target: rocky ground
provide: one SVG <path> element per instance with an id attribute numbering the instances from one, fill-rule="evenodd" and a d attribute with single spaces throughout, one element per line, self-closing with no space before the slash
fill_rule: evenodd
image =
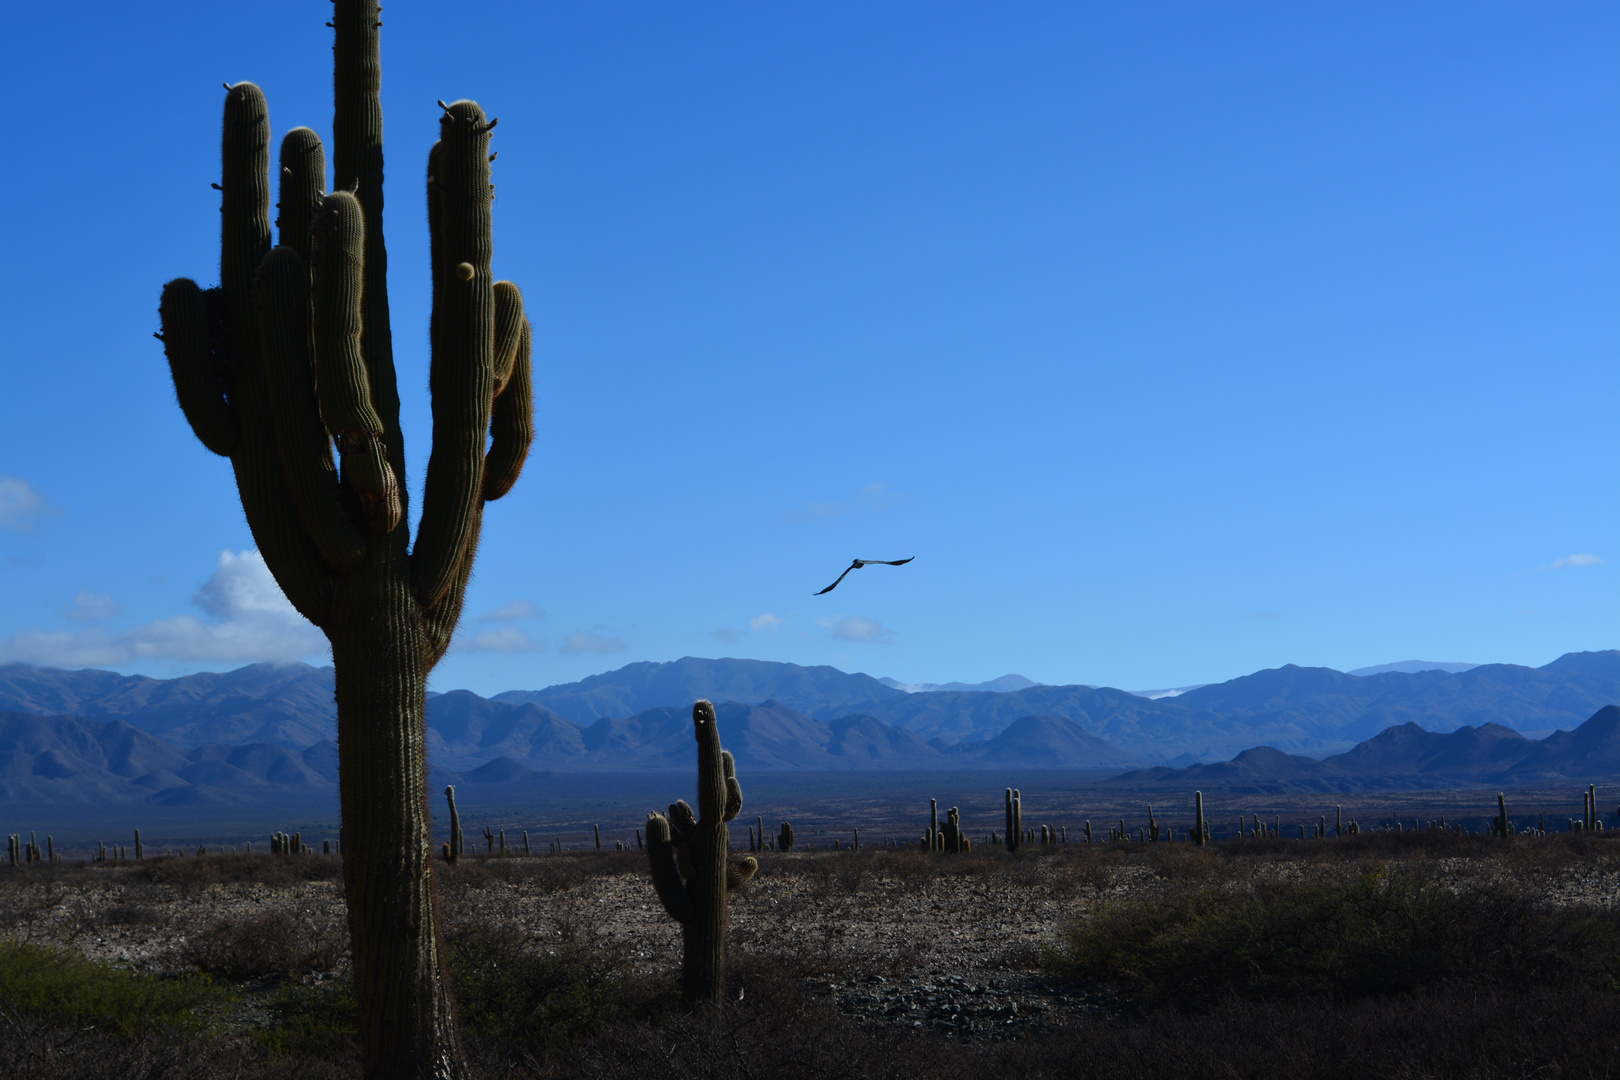
<path id="1" fill-rule="evenodd" d="M 1483 843 L 1461 850 L 1432 850 L 1414 838 L 1393 852 L 1293 843 L 1200 851 L 1191 845 L 1069 845 L 1010 858 L 1000 852 L 938 857 L 911 851 L 764 853 L 759 876 L 732 900 L 732 947 L 800 973 L 806 989 L 864 1027 L 930 1028 L 984 1039 L 1017 1035 L 1073 1013 L 1112 1011 L 1119 1005 L 1105 988 L 1083 988 L 1054 981 L 1042 968 L 1042 950 L 1056 943 L 1067 920 L 1084 917 L 1100 900 L 1148 893 L 1188 879 L 1236 889 L 1258 878 L 1357 872 L 1398 862 L 1424 863 L 1449 879 L 1504 878 L 1549 903 L 1620 904 L 1620 858 L 1601 852 L 1571 858 L 1568 845 L 1517 840 L 1508 859 Z M 344 909 L 335 856 L 186 857 L 131 863 L 9 870 L 0 874 L 0 932 L 6 939 L 71 947 L 93 958 L 142 971 L 266 969 L 320 980 L 343 971 Z M 538 950 L 577 945 L 620 956 L 629 970 L 657 975 L 677 971 L 681 949 L 680 929 L 662 911 L 639 853 L 589 853 L 521 858 L 471 858 L 441 874 L 446 932 L 492 925 L 515 928 Z"/>

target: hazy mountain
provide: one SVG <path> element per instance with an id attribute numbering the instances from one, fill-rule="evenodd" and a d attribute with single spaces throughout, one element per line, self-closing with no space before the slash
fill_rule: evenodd
<path id="1" fill-rule="evenodd" d="M 296 750 L 336 735 L 333 670 L 298 663 L 249 665 L 226 673 L 202 673 L 166 680 L 89 669 L 72 671 L 17 664 L 0 665 L 0 709 L 101 719 L 118 719 L 185 748 L 215 742 L 269 742 Z"/>
<path id="2" fill-rule="evenodd" d="M 1173 700 L 1175 705 L 1217 714 L 1252 731 L 1273 730 L 1279 734 L 1254 740 L 1294 750 L 1311 750 L 1366 739 L 1391 726 L 1415 722 L 1431 732 L 1495 723 L 1520 731 L 1541 731 L 1576 725 L 1605 705 L 1620 702 L 1620 650 L 1567 654 L 1540 668 L 1498 664 L 1480 665 L 1458 673 L 1436 670 L 1355 676 L 1328 669 L 1288 665 L 1190 691 Z"/>
<path id="3" fill-rule="evenodd" d="M 1061 717 L 1029 716 L 1014 721 L 992 739 L 951 746 L 943 756 L 949 763 L 962 767 L 1020 766 L 1027 768 L 1118 768 L 1141 763 L 1143 759 L 1090 734 L 1076 722 Z"/>
<path id="4" fill-rule="evenodd" d="M 538 704 L 575 723 L 586 724 L 603 717 L 625 717 L 663 706 L 687 706 L 701 698 L 757 704 L 771 699 L 808 713 L 845 715 L 863 710 L 870 704 L 906 697 L 904 690 L 896 690 L 865 674 L 848 674 L 828 666 L 808 667 L 767 661 L 686 657 L 669 663 L 642 662 L 576 682 L 534 691 L 510 691 L 495 695 L 494 701 Z"/>
<path id="5" fill-rule="evenodd" d="M 1467 726 L 1445 733 L 1426 731 L 1413 722 L 1389 728 L 1347 751 L 1318 761 L 1265 747 L 1249 749 L 1228 762 L 1195 765 L 1182 769 L 1159 768 L 1131 771 L 1106 782 L 1110 787 L 1270 793 L 1440 789 L 1474 786 L 1519 787 L 1572 782 L 1577 785 L 1620 776 L 1620 706 L 1604 707 L 1572 731 L 1562 731 L 1535 741 L 1499 724 Z"/>
<path id="6" fill-rule="evenodd" d="M 947 691 L 952 692 L 969 691 L 1008 692 L 1025 689 L 1034 686 L 1043 685 L 1016 674 L 1008 674 L 993 680 L 971 684 L 959 682 L 951 682 L 942 684 L 926 683 L 909 684 L 887 677 L 878 679 L 883 685 L 909 693 L 933 691 Z"/>
<path id="7" fill-rule="evenodd" d="M 765 710 L 737 713 L 747 739 L 757 767 L 900 768 L 930 768 L 968 759 L 971 746 L 993 740 L 1027 717 L 1063 721 L 1112 748 L 1116 761 L 1220 760 L 1258 744 L 1315 756 L 1347 749 L 1391 727 L 1410 725 L 1431 733 L 1495 725 L 1522 733 L 1575 727 L 1603 706 L 1620 702 L 1620 651 L 1568 654 L 1541 668 L 1486 664 L 1458 672 L 1435 669 L 1358 676 L 1321 668 L 1282 667 L 1156 699 L 1109 688 L 1031 685 L 1005 690 L 901 690 L 865 675 L 761 661 L 683 659 L 669 664 L 635 664 L 573 684 L 484 698 L 464 690 L 432 695 L 428 704 L 429 748 L 434 768 L 457 774 L 503 756 L 537 769 L 669 768 L 690 754 L 689 708 L 696 697 Z M 204 747 L 267 744 L 295 753 L 336 738 L 331 669 L 296 664 L 260 665 L 169 680 L 13 665 L 0 667 L 0 709 L 98 722 L 118 721 L 184 753 Z M 1055 768 L 1102 753 L 1051 732 L 1048 760 Z"/>
<path id="8" fill-rule="evenodd" d="M 47 803 L 161 801 L 170 804 L 252 801 L 270 793 L 285 793 L 299 790 L 335 792 L 335 748 L 327 741 L 299 753 L 273 744 L 209 745 L 186 751 L 119 720 L 101 721 L 30 713 L 0 712 L 0 803 Z"/>
<path id="9" fill-rule="evenodd" d="M 1350 670 L 1347 675 L 1366 676 L 1390 672 L 1411 673 L 1433 670 L 1459 673 L 1481 665 L 1465 663 L 1441 662 L 1411 660 Z"/>

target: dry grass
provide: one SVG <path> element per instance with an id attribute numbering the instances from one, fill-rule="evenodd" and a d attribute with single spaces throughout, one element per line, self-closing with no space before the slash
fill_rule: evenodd
<path id="1" fill-rule="evenodd" d="M 472 857 L 438 871 L 447 939 L 471 1048 L 484 1075 L 522 1077 L 978 1077 L 988 1071 L 1030 1077 L 1212 1075 L 1255 1077 L 1600 1077 L 1620 1070 L 1620 973 L 1590 949 L 1582 966 L 1514 968 L 1513 977 L 1476 978 L 1499 937 L 1557 944 L 1565 915 L 1613 923 L 1620 908 L 1620 846 L 1590 835 L 1511 840 L 1404 831 L 1321 841 L 1064 845 L 1009 855 L 999 849 L 948 857 L 901 849 L 763 855 L 760 877 L 733 901 L 733 1002 L 718 1017 L 685 1012 L 674 989 L 680 935 L 652 899 L 641 854 L 590 852 L 527 858 Z M 45 942 L 162 978 L 186 970 L 207 972 L 243 1002 L 228 1024 L 201 1044 L 180 1032 L 88 1033 L 47 1009 L 0 1005 L 0 1075 L 35 1078 L 116 1075 L 195 1078 L 353 1076 L 353 999 L 347 988 L 338 859 L 225 855 L 147 860 L 135 866 L 40 867 L 0 873 L 0 926 L 9 941 Z M 1271 915 L 1286 917 L 1293 896 L 1338 889 L 1370 873 L 1421 880 L 1441 898 L 1470 897 L 1469 940 L 1447 946 L 1450 969 L 1399 985 L 1335 995 L 1331 973 L 1299 992 L 1247 995 L 1240 980 L 1208 978 L 1191 994 L 1156 995 L 1122 983 L 1119 970 L 1139 960 L 1098 950 L 1091 967 L 1045 970 L 1040 956 L 1089 928 L 1104 946 L 1129 936 L 1131 910 L 1175 925 L 1187 896 L 1241 906 L 1255 896 L 1283 899 Z M 1020 1008 L 1003 1032 L 889 1016 L 861 1004 L 856 979 L 946 992 L 948 976 Z M 1165 971 L 1214 970 L 1273 929 L 1244 930 L 1253 906 L 1222 924 L 1227 952 L 1170 951 Z M 1126 942 L 1141 952 L 1164 944 L 1151 935 Z M 1563 975 L 1522 978 L 1530 968 Z"/>

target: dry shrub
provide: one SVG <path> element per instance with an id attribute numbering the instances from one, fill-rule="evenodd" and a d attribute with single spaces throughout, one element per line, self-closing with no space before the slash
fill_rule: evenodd
<path id="1" fill-rule="evenodd" d="M 233 979 L 298 977 L 333 971 L 347 956 L 348 943 L 346 931 L 335 919 L 304 923 L 281 913 L 269 912 L 221 920 L 190 937 L 179 952 L 184 962 L 203 971 Z"/>

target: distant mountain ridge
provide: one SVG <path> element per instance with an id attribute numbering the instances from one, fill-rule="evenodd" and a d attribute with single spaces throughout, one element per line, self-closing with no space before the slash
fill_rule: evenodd
<path id="1" fill-rule="evenodd" d="M 1232 793 L 1270 794 L 1441 789 L 1474 786 L 1523 787 L 1587 782 L 1620 776 L 1620 707 L 1608 705 L 1571 731 L 1560 730 L 1542 740 L 1531 740 L 1502 725 L 1465 726 L 1445 734 L 1425 730 L 1414 723 L 1392 726 L 1346 752 L 1317 760 L 1265 747 L 1252 748 L 1225 762 L 1176 769 L 1161 767 L 1128 772 L 1106 782 L 1106 787 L 1157 790 L 1174 787 Z"/>
<path id="2" fill-rule="evenodd" d="M 1028 685 L 1018 689 L 901 690 L 863 674 L 765 661 L 687 658 L 665 664 L 639 663 L 571 684 L 483 697 L 464 690 L 432 694 L 428 705 L 429 745 L 435 767 L 461 773 L 503 757 L 533 769 L 662 768 L 669 759 L 652 727 L 661 709 L 683 718 L 695 698 L 758 708 L 761 726 L 771 717 L 781 730 L 759 743 L 796 749 L 762 752 L 758 762 L 792 760 L 796 768 L 930 768 L 986 759 L 987 745 L 1012 730 L 1026 748 L 1039 741 L 1045 750 L 1018 759 L 1054 767 L 1124 767 L 1132 763 L 1216 761 L 1258 746 L 1315 757 L 1341 752 L 1391 727 L 1413 724 L 1435 733 L 1494 724 L 1523 733 L 1576 727 L 1604 706 L 1620 702 L 1620 650 L 1567 654 L 1540 669 L 1502 664 L 1361 675 L 1290 665 L 1156 699 L 1105 687 Z M 296 754 L 335 737 L 332 671 L 300 664 L 259 665 L 162 681 L 95 670 L 74 672 L 20 665 L 0 665 L 0 710 L 124 723 L 185 753 L 209 745 L 272 745 Z M 679 738 L 667 754 L 690 753 Z"/>

